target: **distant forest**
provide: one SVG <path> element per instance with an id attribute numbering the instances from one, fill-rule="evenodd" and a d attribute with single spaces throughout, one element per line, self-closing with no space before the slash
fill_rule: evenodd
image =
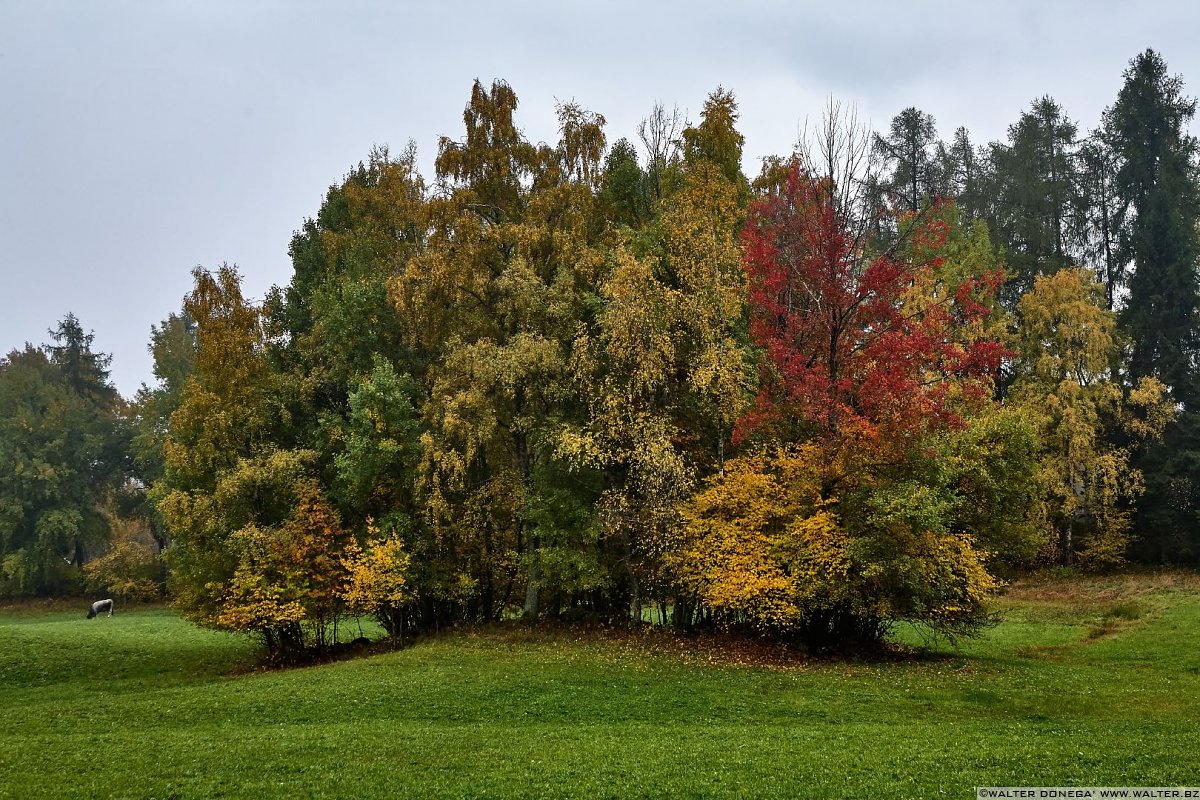
<path id="1" fill-rule="evenodd" d="M 943 142 L 931 115 L 908 107 L 877 133 L 832 102 L 807 140 L 745 176 L 735 94 L 716 88 L 697 121 L 657 104 L 628 137 L 610 141 L 603 116 L 572 103 L 558 104 L 559 141 L 533 144 L 520 132 L 516 91 L 503 81 L 472 86 L 458 136 L 440 138 L 433 178 L 418 174 L 415 149 L 375 149 L 337 184 L 291 239 L 292 280 L 256 303 L 243 296 L 236 267 L 195 268 L 193 290 L 150 332 L 156 379 L 128 400 L 118 394 L 83 322 L 67 314 L 44 346 L 14 350 L 0 361 L 0 596 L 100 594 L 130 599 L 165 596 L 198 624 L 256 634 L 277 655 L 330 645 L 341 619 L 373 615 L 392 636 L 511 617 L 663 622 L 684 628 L 733 627 L 822 647 L 872 644 L 900 620 L 947 635 L 969 635 L 987 621 L 987 598 L 1004 580 L 1029 569 L 1108 570 L 1130 563 L 1194 563 L 1200 555 L 1200 184 L 1196 140 L 1186 132 L 1197 105 L 1151 49 L 1130 61 L 1118 96 L 1086 133 L 1048 96 L 1033 101 L 999 141 L 979 145 L 962 126 Z"/>

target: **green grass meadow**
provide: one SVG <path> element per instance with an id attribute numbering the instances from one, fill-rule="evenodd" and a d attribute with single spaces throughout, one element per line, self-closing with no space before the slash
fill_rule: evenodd
<path id="1" fill-rule="evenodd" d="M 938 642 L 925 654 L 898 661 L 817 661 L 720 637 L 679 639 L 657 630 L 638 634 L 585 630 L 502 627 L 427 638 L 403 650 L 301 669 L 255 670 L 256 649 L 249 639 L 196 629 L 166 609 L 134 609 L 87 621 L 83 609 L 0 608 L 0 798 L 415 797 L 974 797 L 972 786 L 1200 785 L 1200 579 L 1180 573 L 1027 584 L 1016 587 L 998 602 L 1002 623 L 957 649 Z M 921 640 L 901 630 L 897 637 L 914 646 Z"/>

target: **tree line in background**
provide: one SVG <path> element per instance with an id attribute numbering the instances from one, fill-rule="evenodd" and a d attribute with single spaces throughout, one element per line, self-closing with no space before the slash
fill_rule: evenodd
<path id="1" fill-rule="evenodd" d="M 913 107 L 899 113 L 885 134 L 871 134 L 835 105 L 793 155 L 767 159 L 753 181 L 744 176 L 735 96 L 713 91 L 697 123 L 657 105 L 630 140 L 608 144 L 603 116 L 560 103 L 557 144 L 529 143 L 514 121 L 518 97 L 505 82 L 473 86 L 460 139 L 441 138 L 432 185 L 417 172 L 415 150 L 376 149 L 337 186 L 291 240 L 293 279 L 257 304 L 244 297 L 236 269 L 194 270 L 194 289 L 152 335 L 156 382 L 126 404 L 107 381 L 107 362 L 71 315 L 53 333 L 54 345 L 14 352 L 0 363 L 0 584 L 7 595 L 97 588 L 137 597 L 152 591 L 164 555 L 176 605 L 199 624 L 257 633 L 276 654 L 335 642 L 339 619 L 373 614 L 392 635 L 520 614 L 641 620 L 652 614 L 677 626 L 740 626 L 825 647 L 875 641 L 901 619 L 952 635 L 976 631 L 999 577 L 1049 562 L 1108 569 L 1128 560 L 1194 562 L 1200 543 L 1200 417 L 1197 151 L 1185 129 L 1196 108 L 1158 55 L 1149 50 L 1132 60 L 1116 101 L 1086 138 L 1052 98 L 1037 99 L 1000 141 L 979 148 L 963 128 L 939 142 L 933 118 Z"/>

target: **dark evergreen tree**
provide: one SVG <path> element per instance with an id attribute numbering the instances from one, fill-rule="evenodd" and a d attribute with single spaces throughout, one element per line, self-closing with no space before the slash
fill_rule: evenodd
<path id="1" fill-rule="evenodd" d="M 640 168 L 634 146 L 626 139 L 622 138 L 615 143 L 605 159 L 599 198 L 607 217 L 618 224 L 636 228 L 650 218 L 649 178 Z"/>
<path id="2" fill-rule="evenodd" d="M 63 379 L 72 391 L 105 408 L 111 408 L 120 397 L 109 381 L 109 368 L 112 356 L 91 351 L 94 333 L 85 333 L 77 317 L 70 312 L 57 326 L 49 332 L 55 344 L 46 346 L 51 361 L 59 367 Z"/>
<path id="3" fill-rule="evenodd" d="M 1200 346 L 1197 334 L 1200 293 L 1197 271 L 1200 189 L 1197 185 L 1197 142 L 1185 130 L 1196 109 L 1196 101 L 1183 95 L 1182 77 L 1169 75 L 1163 58 L 1150 49 L 1132 59 L 1116 102 L 1104 114 L 1104 133 L 1117 159 L 1116 188 L 1120 204 L 1120 259 L 1132 263 L 1128 299 L 1120 317 L 1131 344 L 1128 372 L 1130 382 L 1149 375 L 1165 382 L 1180 412 L 1160 443 L 1141 452 L 1138 464 L 1146 475 L 1147 492 L 1139 508 L 1138 523 L 1146 555 L 1161 560 L 1196 557 L 1200 552 L 1200 418 L 1200 380 L 1197 375 Z"/>
<path id="4" fill-rule="evenodd" d="M 1105 132 L 1119 161 L 1115 180 L 1127 222 L 1122 232 L 1121 255 L 1135 267 L 1129 283 L 1130 295 L 1121 319 L 1131 339 L 1130 377 L 1158 376 L 1171 388 L 1174 398 L 1192 410 L 1200 411 L 1200 388 L 1196 380 L 1197 312 L 1200 307 L 1200 288 L 1197 284 L 1196 264 L 1200 249 L 1196 227 L 1200 217 L 1200 191 L 1197 186 L 1197 141 L 1184 130 L 1196 109 L 1196 100 L 1183 96 L 1181 76 L 1168 76 L 1165 62 L 1156 52 L 1149 50 L 1132 60 L 1116 103 L 1105 112 Z"/>
<path id="5" fill-rule="evenodd" d="M 27 347 L 0 359 L 0 594 L 57 593 L 70 590 L 79 566 L 102 551 L 110 537 L 109 519 L 118 494 L 126 488 L 128 440 L 121 399 L 108 379 L 109 355 L 91 351 L 93 335 L 84 331 L 75 315 L 67 315 L 51 333 L 56 343 L 42 348 Z"/>
<path id="6" fill-rule="evenodd" d="M 989 190 L 991 205 L 989 220 L 993 240 L 1003 251 L 1009 279 L 1001 297 L 1014 308 L 1019 297 L 1030 289 L 1037 275 L 1052 274 L 1073 261 L 1069 226 L 1076 179 L 1072 154 L 1076 145 L 1076 127 L 1052 98 L 1044 97 L 1035 102 L 1008 131 L 1008 142 L 991 144 L 991 178 Z"/>
<path id="7" fill-rule="evenodd" d="M 942 193 L 954 200 L 966 220 L 978 219 L 984 215 L 985 206 L 984 183 L 987 177 L 986 163 L 980 152 L 972 143 L 967 128 L 960 126 L 956 130 L 950 144 L 939 143 L 937 150 Z"/>
<path id="8" fill-rule="evenodd" d="M 872 148 L 882 162 L 885 176 L 882 183 L 885 194 L 891 194 L 900 208 L 915 212 L 932 196 L 942 193 L 943 189 L 938 167 L 936 122 L 932 116 L 914 107 L 908 107 L 892 119 L 889 134 L 885 137 L 875 133 Z"/>
<path id="9" fill-rule="evenodd" d="M 1082 263 L 1092 268 L 1105 287 L 1107 308 L 1115 311 L 1117 294 L 1127 279 L 1126 263 L 1119 257 L 1118 248 L 1119 221 L 1121 217 L 1121 206 L 1116 187 L 1116 157 L 1101 133 L 1082 142 L 1075 154 L 1076 189 L 1073 228 L 1077 233 Z"/>

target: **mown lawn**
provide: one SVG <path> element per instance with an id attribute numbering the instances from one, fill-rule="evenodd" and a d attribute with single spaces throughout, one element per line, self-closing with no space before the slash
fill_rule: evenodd
<path id="1" fill-rule="evenodd" d="M 939 644 L 932 655 L 900 662 L 814 662 L 726 642 L 512 627 L 428 639 L 406 650 L 310 668 L 271 672 L 253 671 L 254 646 L 244 639 L 196 629 L 165 610 L 133 610 L 88 622 L 81 611 L 0 610 L 0 798 L 376 797 L 973 797 L 972 787 L 1015 785 L 1200 785 L 1200 579 L 1177 573 L 1019 586 L 998 603 L 1004 622 L 958 650 Z"/>

